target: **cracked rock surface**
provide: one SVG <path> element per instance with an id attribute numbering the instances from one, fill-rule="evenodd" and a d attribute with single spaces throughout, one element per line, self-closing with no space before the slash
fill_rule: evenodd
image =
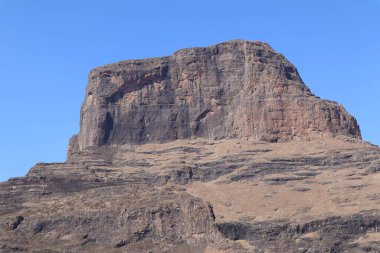
<path id="1" fill-rule="evenodd" d="M 0 183 L 0 252 L 133 252 L 155 253 L 310 252 L 380 252 L 380 148 L 361 140 L 360 131 L 355 119 L 338 104 L 315 97 L 304 84 L 293 65 L 264 43 L 237 40 L 203 48 L 183 49 L 168 57 L 120 62 L 94 69 L 90 74 L 85 100 L 82 108 L 80 133 L 70 139 L 67 162 L 61 163 L 40 163 L 31 168 L 27 175 Z"/>
<path id="2" fill-rule="evenodd" d="M 82 149 L 92 146 L 132 143 L 137 144 L 153 142 L 165 142 L 180 139 L 201 137 L 211 139 L 222 139 L 248 137 L 254 140 L 276 142 L 325 136 L 345 135 L 360 139 L 360 131 L 355 119 L 339 104 L 315 97 L 303 82 L 294 66 L 282 56 L 265 43 L 235 40 L 208 47 L 179 50 L 169 57 L 124 61 L 96 68 L 90 74 L 85 99 L 81 112 L 81 129 L 75 145 Z"/>

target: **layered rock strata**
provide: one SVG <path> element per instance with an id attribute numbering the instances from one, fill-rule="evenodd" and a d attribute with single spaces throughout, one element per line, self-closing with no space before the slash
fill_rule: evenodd
<path id="1" fill-rule="evenodd" d="M 257 140 L 276 142 L 315 137 L 345 135 L 360 139 L 360 131 L 356 120 L 341 106 L 333 102 L 319 99 L 313 95 L 303 82 L 296 69 L 291 63 L 265 43 L 235 40 L 208 47 L 179 50 L 170 57 L 123 61 L 97 68 L 91 71 L 84 101 L 81 112 L 81 126 L 79 137 L 72 139 L 77 142 L 71 145 L 84 149 L 91 146 L 132 143 L 136 144 L 173 141 L 177 139 L 196 138 L 221 139 L 247 137 Z"/>
<path id="2" fill-rule="evenodd" d="M 70 139 L 67 162 L 61 163 L 40 163 L 33 167 L 25 177 L 14 178 L 0 184 L 0 252 L 35 252 L 42 253 L 74 252 L 226 253 L 303 252 L 380 252 L 380 148 L 361 140 L 360 131 L 355 119 L 339 104 L 315 97 L 302 81 L 294 66 L 264 43 L 237 40 L 203 48 L 183 49 L 168 57 L 121 62 L 94 69 L 90 74 L 85 100 L 82 107 L 80 133 Z"/>

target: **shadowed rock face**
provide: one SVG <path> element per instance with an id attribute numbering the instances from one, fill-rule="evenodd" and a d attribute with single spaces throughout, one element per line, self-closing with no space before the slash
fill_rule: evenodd
<path id="1" fill-rule="evenodd" d="M 179 50 L 170 57 L 125 61 L 104 66 L 91 71 L 85 99 L 81 112 L 81 127 L 78 139 L 74 137 L 70 148 L 86 149 L 86 147 L 128 143 L 135 144 L 154 142 L 165 142 L 180 139 L 201 137 L 211 139 L 219 139 L 249 137 L 254 140 L 277 142 L 326 136 L 344 135 L 360 139 L 360 131 L 356 120 L 341 106 L 336 103 L 320 99 L 312 94 L 302 81 L 295 67 L 281 55 L 277 53 L 265 43 L 236 40 L 208 47 Z"/>

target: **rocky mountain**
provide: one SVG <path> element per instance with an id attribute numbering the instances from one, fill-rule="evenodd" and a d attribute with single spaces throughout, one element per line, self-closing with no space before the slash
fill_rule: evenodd
<path id="1" fill-rule="evenodd" d="M 235 40 L 208 47 L 179 50 L 170 57 L 123 61 L 94 69 L 90 74 L 84 102 L 81 109 L 80 132 L 70 139 L 67 162 L 61 163 L 40 163 L 33 167 L 25 177 L 14 178 L 0 184 L 0 252 L 207 252 L 380 252 L 380 179 L 380 148 L 362 141 L 359 127 L 355 119 L 340 105 L 314 96 L 301 79 L 295 67 L 265 43 Z"/>
<path id="2" fill-rule="evenodd" d="M 173 56 L 160 58 L 120 62 L 97 68 L 91 71 L 84 101 L 81 112 L 81 129 L 77 139 L 80 150 L 88 147 L 114 144 L 164 142 L 190 138 L 225 139 L 248 137 L 253 140 L 275 142 L 309 138 L 311 136 L 330 136 L 345 135 L 360 139 L 360 131 L 355 119 L 345 111 L 343 107 L 333 102 L 322 100 L 312 94 L 302 81 L 295 67 L 280 54 L 276 53 L 270 46 L 264 43 L 237 40 L 204 48 L 197 48 L 178 50 Z"/>

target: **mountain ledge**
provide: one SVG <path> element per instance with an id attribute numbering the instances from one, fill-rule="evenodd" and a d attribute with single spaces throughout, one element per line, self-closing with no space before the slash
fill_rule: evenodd
<path id="1" fill-rule="evenodd" d="M 91 71 L 81 114 L 80 133 L 70 139 L 67 162 L 59 163 L 38 163 L 25 176 L 0 182 L 0 252 L 89 253 L 105 252 L 110 253 L 141 252 L 148 253 L 232 253 L 296 252 L 303 253 L 332 252 L 380 252 L 380 148 L 362 140 L 357 121 L 339 104 L 315 97 L 303 82 L 294 66 L 265 43 L 235 40 L 208 47 L 179 50 L 169 57 L 125 61 L 97 68 Z"/>

